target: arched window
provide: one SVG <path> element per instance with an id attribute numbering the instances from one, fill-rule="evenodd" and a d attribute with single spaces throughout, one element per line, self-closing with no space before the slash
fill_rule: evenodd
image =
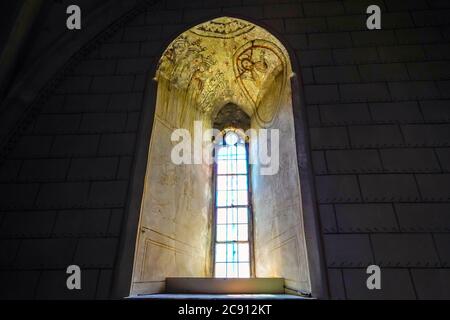
<path id="1" fill-rule="evenodd" d="M 214 276 L 220 278 L 248 278 L 253 274 L 252 270 L 253 262 L 252 255 L 253 247 L 251 194 L 250 189 L 248 151 L 248 146 L 244 136 L 237 131 L 229 128 L 223 132 L 224 138 L 215 150 L 214 181 L 215 190 L 214 211 L 215 236 L 214 243 Z"/>
<path id="2" fill-rule="evenodd" d="M 172 42 L 161 57 L 155 79 L 157 83 L 156 104 L 140 211 L 139 229 L 136 246 L 131 291 L 131 295 L 163 292 L 167 278 L 180 277 L 229 277 L 282 278 L 286 289 L 295 292 L 311 292 L 310 264 L 307 252 L 294 120 L 291 80 L 293 73 L 288 52 L 276 37 L 263 28 L 244 20 L 228 17 L 222 17 L 197 25 L 184 32 Z M 229 145 L 225 141 L 217 150 L 218 161 L 216 165 L 203 161 L 198 151 L 205 141 L 196 139 L 212 128 L 229 133 Z M 173 151 L 180 137 L 184 137 L 189 149 L 184 149 L 183 156 L 188 161 L 180 164 L 172 161 Z M 267 140 L 257 134 L 246 141 L 244 136 L 232 136 L 234 129 L 251 130 L 258 132 L 270 131 Z M 270 162 L 260 160 L 261 151 L 270 150 Z"/>

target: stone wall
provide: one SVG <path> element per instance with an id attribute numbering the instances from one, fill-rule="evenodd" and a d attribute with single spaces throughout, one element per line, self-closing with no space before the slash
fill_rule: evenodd
<path id="1" fill-rule="evenodd" d="M 220 5 L 215 1 L 168 1 L 159 2 L 122 27 L 79 62 L 45 103 L 34 105 L 34 120 L 17 136 L 0 167 L 0 296 L 8 298 L 108 298 L 111 288 L 127 205 L 129 183 L 136 152 L 135 148 L 143 105 L 143 92 L 149 84 L 148 71 L 154 72 L 156 61 L 173 38 L 194 24 L 222 15 L 239 16 L 263 25 L 296 52 L 301 65 L 298 76 L 304 80 L 302 95 L 307 113 L 308 129 L 331 297 L 337 299 L 366 298 L 404 298 L 409 299 L 450 298 L 450 168 L 448 164 L 450 155 L 450 88 L 449 3 L 442 0 L 405 0 L 279 1 L 236 0 Z M 65 287 L 65 269 L 71 263 L 83 267 L 83 291 L 70 293 Z M 365 286 L 365 266 L 374 263 L 382 267 L 383 290 L 369 292 Z M 383 14 L 382 31 L 365 30 L 365 10 L 369 4 L 380 4 Z"/>

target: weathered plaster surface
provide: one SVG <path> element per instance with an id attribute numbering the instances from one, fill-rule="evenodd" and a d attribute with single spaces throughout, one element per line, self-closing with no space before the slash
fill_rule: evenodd
<path id="1" fill-rule="evenodd" d="M 209 165 L 174 165 L 171 160 L 171 155 L 173 144 L 170 139 L 174 128 L 184 127 L 189 130 L 192 119 L 196 119 L 196 109 L 186 108 L 183 113 L 184 120 L 180 120 L 181 112 L 168 112 L 168 110 L 177 110 L 183 100 L 180 96 L 167 95 L 168 87 L 160 83 L 158 90 L 158 102 L 150 146 L 142 208 L 132 288 L 133 293 L 147 293 L 163 291 L 165 278 L 180 276 L 188 277 L 209 276 L 210 221 L 211 185 L 211 173 Z"/>

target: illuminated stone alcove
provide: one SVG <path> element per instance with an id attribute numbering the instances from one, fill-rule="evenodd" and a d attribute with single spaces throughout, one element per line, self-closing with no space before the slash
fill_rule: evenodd
<path id="1" fill-rule="evenodd" d="M 297 159 L 290 79 L 293 74 L 288 53 L 282 44 L 266 30 L 247 21 L 228 17 L 222 17 L 201 24 L 190 29 L 179 36 L 172 42 L 161 57 L 155 79 L 158 83 L 156 109 L 150 144 L 133 273 L 131 295 L 163 292 L 165 279 L 169 277 L 212 277 L 211 244 L 212 216 L 212 166 L 208 164 L 176 165 L 171 162 L 171 151 L 175 143 L 170 140 L 174 129 L 183 128 L 195 135 L 194 121 L 201 121 L 204 130 L 212 127 L 214 119 L 230 105 L 236 106 L 251 119 L 251 129 L 278 129 L 280 133 L 279 172 L 274 175 L 259 175 L 262 164 L 256 162 L 251 168 L 253 219 L 255 277 L 283 277 L 287 288 L 309 293 L 311 289 L 301 204 L 301 193 Z M 250 141 L 250 155 L 256 155 L 258 151 L 256 141 Z"/>

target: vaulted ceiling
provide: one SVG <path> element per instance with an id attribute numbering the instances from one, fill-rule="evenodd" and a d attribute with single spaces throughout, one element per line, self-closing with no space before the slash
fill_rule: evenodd
<path id="1" fill-rule="evenodd" d="M 286 50 L 276 38 L 264 29 L 249 22 L 235 18 L 221 17 L 193 27 L 176 38 L 165 51 L 160 61 L 156 79 L 165 78 L 172 87 L 185 91 L 191 103 L 202 112 L 214 116 L 226 103 L 233 103 L 239 106 L 250 116 L 257 114 L 262 122 L 270 122 L 275 114 L 276 99 L 280 98 L 286 82 L 291 72 L 288 54 Z M 271 101 L 269 110 L 265 110 L 263 101 L 268 99 Z"/>

